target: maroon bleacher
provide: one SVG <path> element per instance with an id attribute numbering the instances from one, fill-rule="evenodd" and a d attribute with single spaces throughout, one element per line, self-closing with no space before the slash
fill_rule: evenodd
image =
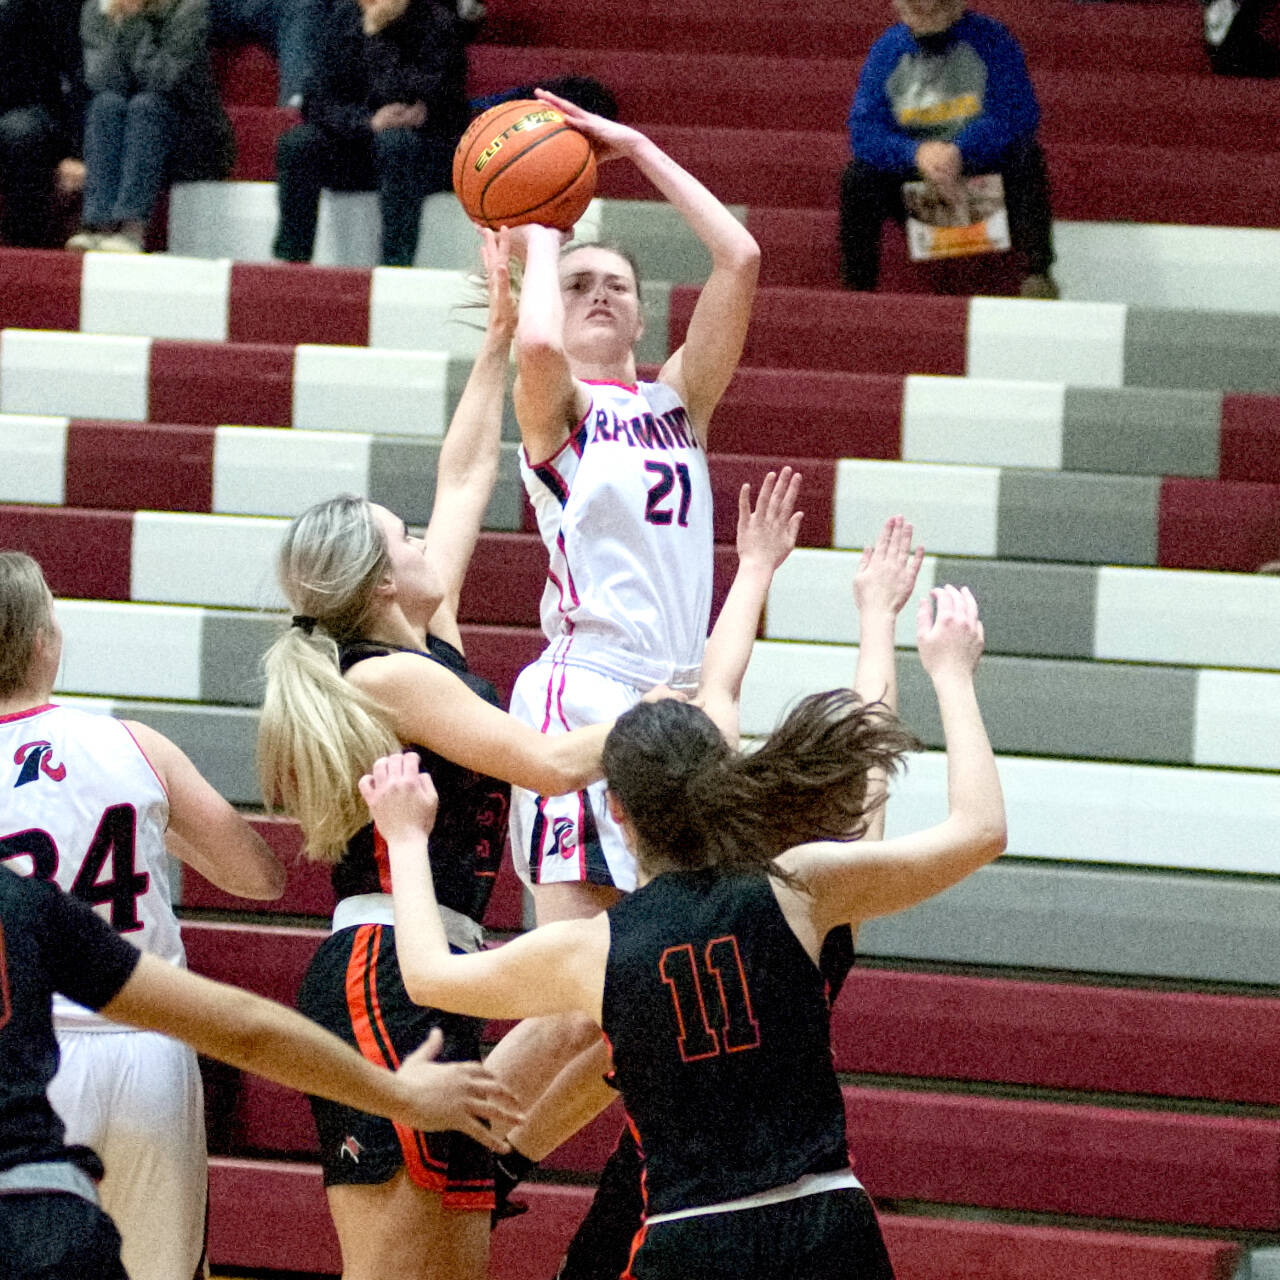
<path id="1" fill-rule="evenodd" d="M 881 1225 L 898 1274 L 911 1280 L 967 1280 L 993 1276 L 1009 1280 L 1230 1280 L 1239 1259 L 1239 1247 L 1230 1241 L 1133 1235 L 1120 1232 L 948 1220 L 911 1215 L 881 1214 Z M 337 1273 L 341 1265 L 336 1240 L 325 1207 L 318 1165 L 216 1158 L 211 1163 L 210 1259 L 215 1265 Z M 589 1199 L 589 1189 L 575 1186 L 533 1185 L 520 1188 L 532 1211 L 503 1225 L 492 1237 L 491 1273 L 495 1280 L 550 1280 Z"/>
<path id="2" fill-rule="evenodd" d="M 1251 572 L 1261 563 L 1275 558 L 1280 544 L 1280 485 L 1175 477 L 1162 480 L 1159 505 L 1159 563 L 1164 567 L 1208 569 Z"/>
<path id="3" fill-rule="evenodd" d="M 1280 1003 L 1275 998 L 1099 986 L 876 969 L 858 966 L 851 973 L 832 1020 L 833 1053 L 839 1071 L 975 1082 L 1005 1082 L 1055 1089 L 1277 1105 L 1280 1101 L 1280 1080 L 1271 1066 L 1280 1056 Z"/>
<path id="4" fill-rule="evenodd" d="M 232 267 L 228 322 L 228 341 L 235 343 L 249 342 L 277 344 L 320 343 L 366 346 L 369 339 L 370 273 L 367 269 L 319 268 L 301 264 L 234 263 Z"/>

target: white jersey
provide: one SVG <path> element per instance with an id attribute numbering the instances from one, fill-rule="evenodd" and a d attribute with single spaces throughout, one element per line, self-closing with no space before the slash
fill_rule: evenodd
<path id="1" fill-rule="evenodd" d="M 588 383 L 592 405 L 556 455 L 534 467 L 521 450 L 521 470 L 551 562 L 541 604 L 542 625 L 553 661 L 590 667 L 645 689 L 659 683 L 695 685 L 706 639 L 711 605 L 713 552 L 712 500 L 707 459 L 677 393 L 662 382 L 638 384 Z"/>
<path id="2" fill-rule="evenodd" d="M 35 874 L 87 902 L 123 936 L 143 950 L 180 965 L 186 964 L 179 927 L 172 908 L 164 837 L 169 815 L 168 797 L 151 764 L 125 725 L 113 717 L 50 704 L 0 719 L 0 859 L 20 874 Z M 120 1029 L 101 1016 L 55 994 L 54 1022 L 61 1029 Z"/>

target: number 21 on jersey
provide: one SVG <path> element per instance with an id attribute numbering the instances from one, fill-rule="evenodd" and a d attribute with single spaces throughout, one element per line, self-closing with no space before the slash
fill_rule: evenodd
<path id="1" fill-rule="evenodd" d="M 758 1047 L 760 1042 L 759 1025 L 754 1015 L 736 937 L 729 935 L 708 941 L 701 957 L 701 969 L 693 944 L 688 943 L 666 948 L 659 961 L 659 972 L 671 995 L 680 1030 L 679 1047 L 683 1061 L 689 1062 Z M 712 1025 L 705 993 L 709 985 L 718 999 L 717 1027 Z"/>

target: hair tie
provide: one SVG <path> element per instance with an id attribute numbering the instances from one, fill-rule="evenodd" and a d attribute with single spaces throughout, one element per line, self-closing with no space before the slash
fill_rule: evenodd
<path id="1" fill-rule="evenodd" d="M 293 615 L 291 623 L 292 627 L 300 628 L 308 636 L 312 635 L 317 622 L 315 617 L 304 615 Z"/>

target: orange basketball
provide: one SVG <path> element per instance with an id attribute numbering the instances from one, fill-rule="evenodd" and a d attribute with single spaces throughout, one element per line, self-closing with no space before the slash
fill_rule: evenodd
<path id="1" fill-rule="evenodd" d="M 570 126 L 559 111 L 542 101 L 526 99 L 506 102 L 487 110 L 473 121 L 458 144 L 453 161 L 453 188 L 471 220 L 492 228 L 538 223 L 569 231 L 580 217 L 596 192 L 596 160 L 588 137 Z"/>

